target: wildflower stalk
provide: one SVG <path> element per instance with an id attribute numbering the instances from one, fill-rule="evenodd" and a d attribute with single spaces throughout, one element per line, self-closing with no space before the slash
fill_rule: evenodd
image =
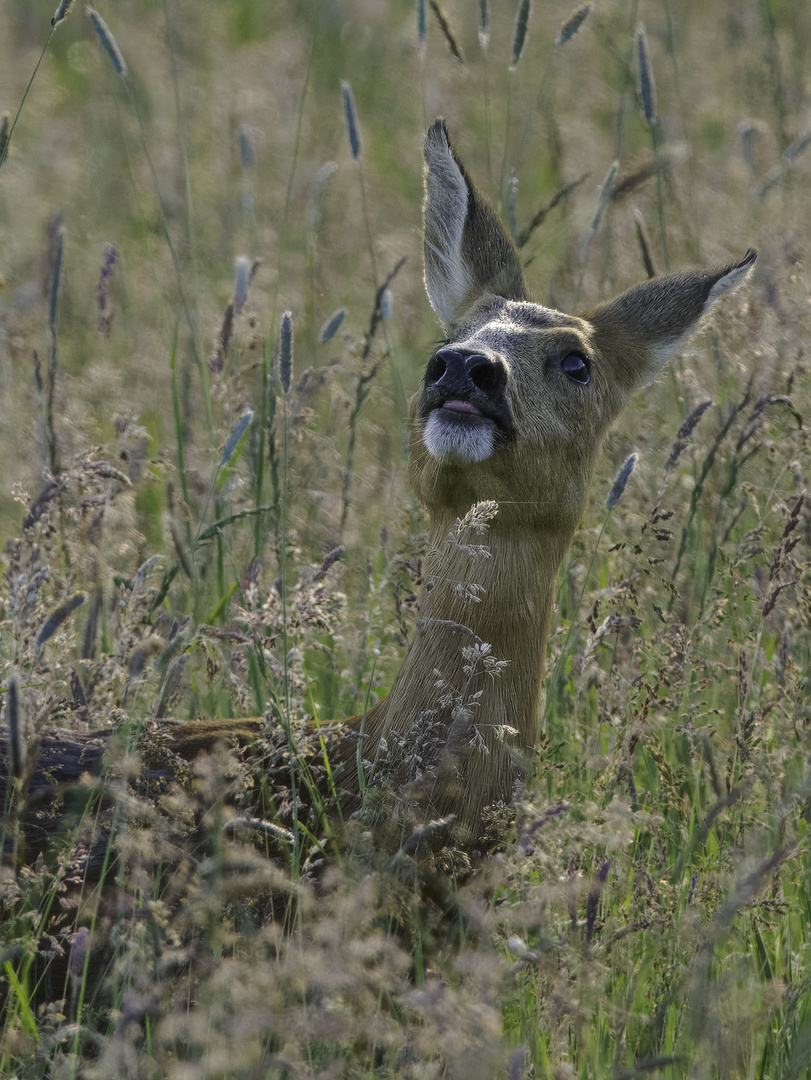
<path id="1" fill-rule="evenodd" d="M 369 387 L 379 368 L 379 362 L 375 362 L 368 372 L 362 373 L 358 376 L 355 402 L 349 418 L 349 438 L 347 450 L 347 457 L 342 486 L 342 504 L 340 534 L 342 536 L 348 513 L 350 487 L 356 438 L 356 425 L 362 406 L 369 393 Z M 383 301 L 389 286 L 405 263 L 404 257 L 396 265 L 376 291 L 375 300 L 360 359 L 363 363 L 369 358 L 374 338 L 383 318 Z M 399 382 L 395 386 L 399 390 Z"/>
<path id="2" fill-rule="evenodd" d="M 292 313 L 286 310 L 281 318 L 279 349 L 279 378 L 282 395 L 282 470 L 280 489 L 280 520 L 278 561 L 279 575 L 279 590 L 282 611 L 283 689 L 283 699 L 280 715 L 287 739 L 290 761 L 291 796 L 293 808 L 293 879 L 298 880 L 301 864 L 301 839 L 298 809 L 296 766 L 298 754 L 293 735 L 291 719 L 292 712 L 289 662 L 290 644 L 288 634 L 287 584 L 288 554 L 287 550 L 288 532 L 289 468 L 288 413 L 288 396 L 291 384 L 293 359 L 293 332 Z"/>
<path id="3" fill-rule="evenodd" d="M 184 429 L 181 415 L 179 394 L 177 384 L 177 350 L 179 322 L 176 319 L 170 355 L 171 390 L 178 458 L 178 470 L 184 503 L 189 505 L 189 499 L 184 456 Z M 187 540 L 191 540 L 188 534 L 189 527 L 187 522 Z"/>
<path id="4" fill-rule="evenodd" d="M 313 53 L 318 25 L 318 9 L 316 8 L 312 19 L 307 58 L 297 114 L 294 143 L 277 246 L 276 278 L 273 292 L 269 330 L 262 356 L 261 399 L 254 499 L 256 507 L 263 503 L 266 444 L 271 458 L 269 463 L 272 474 L 274 470 L 272 441 L 270 436 L 272 420 L 271 396 L 274 392 L 270 375 L 272 343 L 274 339 L 279 294 L 282 278 L 283 258 L 288 227 L 293 186 L 299 157 L 304 109 L 312 68 Z M 257 515 L 254 533 L 254 555 L 260 558 L 265 550 L 266 526 L 262 515 Z"/>
<path id="5" fill-rule="evenodd" d="M 348 141 L 353 158 L 357 163 L 363 216 L 375 290 L 375 300 L 370 325 L 361 359 L 368 359 L 373 334 L 383 316 L 384 297 L 391 281 L 402 265 L 402 260 L 383 282 L 379 283 L 367 207 L 362 161 L 362 140 L 360 124 L 351 87 L 347 81 L 341 81 L 341 90 Z M 379 364 L 375 364 L 370 375 L 360 375 L 355 408 L 350 419 L 350 441 L 342 502 L 341 531 L 346 519 L 347 503 L 346 496 L 349 480 L 349 472 L 355 436 L 354 425 L 366 393 L 364 388 L 377 371 Z M 392 394 L 396 409 L 401 415 L 405 413 L 405 397 L 396 361 L 396 346 L 391 339 L 390 330 L 384 321 L 383 331 L 388 348 L 392 381 Z"/>
<path id="6" fill-rule="evenodd" d="M 28 82 L 13 120 L 7 130 L 0 151 L 0 168 L 1 170 L 8 154 L 9 147 L 22 110 L 34 80 L 57 27 L 68 17 L 73 6 L 74 0 L 60 0 L 51 21 L 51 28 L 42 49 Z"/>
<path id="7" fill-rule="evenodd" d="M 364 223 L 365 228 L 374 284 L 377 289 L 378 281 L 376 262 L 369 220 L 363 173 L 362 150 L 362 134 L 352 89 L 349 81 L 341 80 L 341 91 L 347 135 L 351 154 L 358 166 L 359 182 Z"/>
<path id="8" fill-rule="evenodd" d="M 620 92 L 617 108 L 617 114 L 615 124 L 615 145 L 614 156 L 619 159 L 623 156 L 625 110 L 627 92 L 625 80 L 623 80 L 623 87 Z M 623 66 L 624 71 L 633 71 L 633 57 L 635 45 L 635 31 L 638 21 L 638 14 L 639 0 L 632 0 L 631 12 L 629 22 L 629 33 L 627 49 Z"/>
<path id="9" fill-rule="evenodd" d="M 591 12 L 591 3 L 585 3 L 574 10 L 563 24 L 559 33 L 555 39 L 548 60 L 545 65 L 539 88 L 535 95 L 535 107 L 527 110 L 518 151 L 514 163 L 515 171 L 520 170 L 524 152 L 529 141 L 532 122 L 536 113 L 543 114 L 549 130 L 556 123 L 554 115 L 554 98 L 546 91 L 552 79 L 560 49 L 568 44 L 577 34 Z M 560 171 L 558 167 L 557 155 L 555 155 L 554 165 L 559 178 Z"/>
<path id="10" fill-rule="evenodd" d="M 680 569 L 681 563 L 686 552 L 693 522 L 699 506 L 705 482 L 709 474 L 721 445 L 736 418 L 749 402 L 751 395 L 752 384 L 751 380 L 740 402 L 732 407 L 726 420 L 722 425 L 702 464 L 700 471 L 693 488 L 686 520 L 682 528 L 679 547 L 673 570 L 671 575 L 674 582 Z M 675 600 L 675 596 L 671 596 L 668 610 L 672 610 Z"/>
<path id="11" fill-rule="evenodd" d="M 207 511 L 213 495 L 219 484 L 223 470 L 227 468 L 232 458 L 245 437 L 254 415 L 252 411 L 246 410 L 239 417 L 234 424 L 221 452 L 220 459 L 213 474 L 199 519 L 197 530 L 191 544 L 192 550 L 199 546 Z M 219 542 L 221 534 L 218 530 L 216 536 Z M 220 584 L 224 589 L 224 581 Z"/>
<path id="12" fill-rule="evenodd" d="M 193 294 L 197 297 L 200 293 L 197 254 L 198 249 L 192 196 L 191 177 L 180 96 L 180 89 L 176 49 L 175 45 L 176 37 L 171 24 L 167 0 L 163 0 L 165 32 L 175 107 L 177 142 L 183 170 L 185 207 Z"/>
<path id="13" fill-rule="evenodd" d="M 60 471 L 53 413 L 56 379 L 58 364 L 57 327 L 61 289 L 61 279 L 65 234 L 64 227 L 59 226 L 50 287 L 48 329 L 47 337 L 49 353 L 45 402 L 44 429 L 48 462 L 51 474 L 56 476 Z"/>
<path id="14" fill-rule="evenodd" d="M 578 303 L 584 280 L 589 254 L 594 240 L 599 230 L 603 215 L 611 199 L 613 190 L 614 180 L 619 167 L 619 162 L 615 160 L 609 168 L 603 180 L 590 230 L 586 235 L 580 259 L 580 273 L 574 297 L 574 304 Z"/>
<path id="15" fill-rule="evenodd" d="M 490 38 L 488 0 L 480 0 L 478 38 L 482 54 L 485 137 L 485 144 L 488 180 L 492 183 L 492 171 L 491 148 L 492 137 L 491 128 L 491 107 L 490 100 L 488 59 Z"/>
<path id="16" fill-rule="evenodd" d="M 175 274 L 176 283 L 189 333 L 189 341 L 194 362 L 198 370 L 205 418 L 209 434 L 213 436 L 214 429 L 209 377 L 207 365 L 203 362 L 197 347 L 196 334 L 196 326 L 192 315 L 184 286 L 179 258 L 169 230 L 164 203 L 156 170 L 148 146 L 143 121 L 129 82 L 124 80 L 131 107 L 137 118 L 142 149 L 149 169 L 158 205 L 163 233 L 171 256 Z"/>
<path id="17" fill-rule="evenodd" d="M 639 24 L 636 29 L 635 42 L 637 57 L 637 84 L 645 121 L 650 132 L 652 153 L 655 161 L 661 143 L 661 128 L 657 112 L 655 82 L 649 56 L 646 33 L 643 25 Z M 665 268 L 669 270 L 670 266 L 664 211 L 661 170 L 656 170 L 657 187 L 657 207 L 662 248 Z"/>

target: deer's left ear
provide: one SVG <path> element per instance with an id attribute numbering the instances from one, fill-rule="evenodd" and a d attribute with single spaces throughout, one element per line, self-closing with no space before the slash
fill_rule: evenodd
<path id="1" fill-rule="evenodd" d="M 695 328 L 701 318 L 721 295 L 741 282 L 756 262 L 757 252 L 750 248 L 740 262 L 721 268 L 699 270 L 658 277 L 635 287 L 584 316 L 595 328 L 600 350 L 616 367 L 617 373 L 629 386 L 644 385 L 652 381 L 667 361 Z"/>

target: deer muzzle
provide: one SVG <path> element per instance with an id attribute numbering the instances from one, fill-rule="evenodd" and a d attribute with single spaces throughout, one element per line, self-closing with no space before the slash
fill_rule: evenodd
<path id="1" fill-rule="evenodd" d="M 438 459 L 453 457 L 464 460 L 480 461 L 492 455 L 499 447 L 512 441 L 515 435 L 513 418 L 507 399 L 508 372 L 505 363 L 479 352 L 453 347 L 443 347 L 433 355 L 426 370 L 420 404 L 420 414 L 424 422 L 423 442 L 431 454 Z"/>

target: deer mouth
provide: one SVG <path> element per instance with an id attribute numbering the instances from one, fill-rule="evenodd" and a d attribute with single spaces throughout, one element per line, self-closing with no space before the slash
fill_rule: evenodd
<path id="1" fill-rule="evenodd" d="M 429 391 L 424 392 L 421 411 L 423 422 L 422 441 L 429 453 L 438 460 L 482 461 L 493 455 L 499 447 L 511 441 L 514 437 L 512 418 L 506 403 L 487 401 L 475 402 L 454 396 L 444 400 L 437 400 L 438 395 Z"/>
<path id="2" fill-rule="evenodd" d="M 469 402 L 458 399 L 452 399 L 444 403 L 440 408 L 451 413 L 462 414 L 478 417 L 484 419 L 481 412 L 476 406 Z"/>

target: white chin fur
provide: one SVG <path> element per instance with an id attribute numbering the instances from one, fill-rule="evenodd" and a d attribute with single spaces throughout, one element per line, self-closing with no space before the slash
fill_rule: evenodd
<path id="1" fill-rule="evenodd" d="M 494 450 L 494 432 L 491 424 L 469 424 L 443 418 L 437 415 L 438 410 L 434 410 L 429 416 L 422 435 L 423 443 L 430 454 L 437 459 L 453 457 L 468 461 L 480 461 L 490 457 Z"/>

